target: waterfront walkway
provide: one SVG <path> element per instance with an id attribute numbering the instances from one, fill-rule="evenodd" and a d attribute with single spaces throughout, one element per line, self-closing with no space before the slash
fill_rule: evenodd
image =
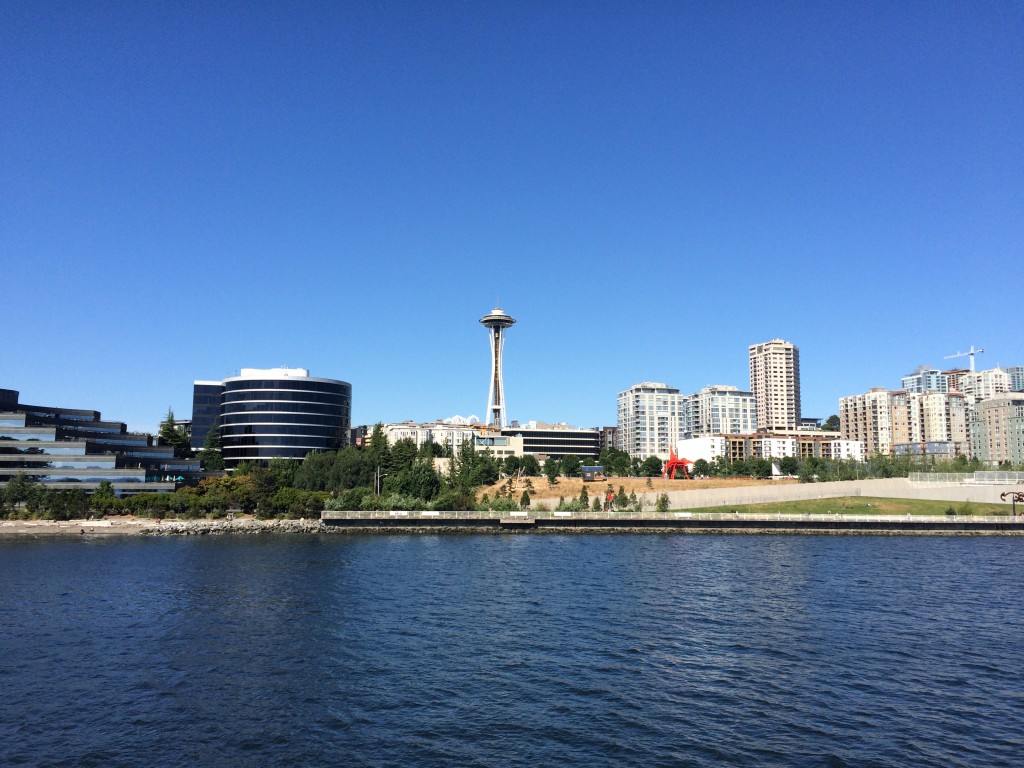
<path id="1" fill-rule="evenodd" d="M 321 519 L 326 526 L 340 528 L 399 529 L 543 529 L 547 530 L 614 529 L 624 530 L 669 529 L 698 531 L 801 532 L 1003 533 L 1024 535 L 1024 516 L 900 515 L 784 514 L 763 514 L 672 512 L 661 514 L 653 512 L 616 512 L 610 513 L 545 511 L 531 512 L 453 512 L 419 511 L 364 512 L 324 511 Z"/>

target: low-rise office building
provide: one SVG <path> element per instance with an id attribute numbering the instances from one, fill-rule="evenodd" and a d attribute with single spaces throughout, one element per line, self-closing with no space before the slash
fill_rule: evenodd
<path id="1" fill-rule="evenodd" d="M 603 429 L 578 428 L 565 424 L 549 424 L 533 421 L 521 425 L 514 421 L 509 427 L 500 430 L 502 435 L 522 439 L 522 453 L 543 458 L 560 459 L 568 455 L 597 458 L 600 454 L 604 436 Z"/>
<path id="2" fill-rule="evenodd" d="M 123 496 L 143 492 L 171 492 L 189 477 L 199 471 L 198 460 L 174 458 L 172 446 L 160 446 L 152 435 L 129 432 L 125 423 L 102 420 L 99 411 L 19 404 L 17 391 L 4 389 L 0 415 L 0 484 L 20 475 L 57 490 L 80 489 L 91 493 L 104 481 L 109 482 L 116 496 Z"/>

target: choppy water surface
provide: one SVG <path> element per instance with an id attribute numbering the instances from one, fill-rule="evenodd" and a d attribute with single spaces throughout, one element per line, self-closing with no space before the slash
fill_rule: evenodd
<path id="1" fill-rule="evenodd" d="M 363 765 L 368 766 L 823 765 L 1020 766 L 1024 758 L 1024 540 L 1003 538 L 620 535 L 356 536 L 7 541 L 0 544 L 0 765 L 105 766 Z"/>

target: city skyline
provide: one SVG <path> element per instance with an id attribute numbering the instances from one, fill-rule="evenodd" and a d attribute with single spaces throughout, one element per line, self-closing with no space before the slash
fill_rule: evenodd
<path id="1" fill-rule="evenodd" d="M 352 423 L 415 421 L 481 413 L 489 356 L 476 319 L 498 299 L 518 321 L 503 363 L 509 418 L 595 426 L 615 424 L 615 395 L 640 381 L 661 381 L 688 393 L 716 384 L 748 387 L 748 345 L 778 337 L 800 347 L 802 414 L 824 418 L 838 411 L 838 398 L 878 386 L 893 388 L 916 366 L 967 363 L 943 358 L 974 346 L 985 349 L 979 368 L 1021 363 L 1019 301 L 1012 288 L 1024 278 L 1024 147 L 1019 139 L 1024 52 L 1017 42 L 1024 11 L 1018 4 L 821 7 L 815 5 L 582 7 L 564 4 L 436 9 L 401 3 L 317 8 L 11 6 L 0 33 L 8 76 L 0 84 L 6 119 L 0 137 L 0 247 L 11 333 L 0 356 L 0 386 L 19 390 L 24 401 L 100 410 L 138 430 L 154 431 L 170 405 L 183 418 L 190 408 L 193 380 L 220 380 L 245 367 L 301 366 L 353 384 Z"/>

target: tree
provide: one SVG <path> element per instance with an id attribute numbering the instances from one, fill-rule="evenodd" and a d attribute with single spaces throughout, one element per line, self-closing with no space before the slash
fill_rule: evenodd
<path id="1" fill-rule="evenodd" d="M 389 465 L 390 453 L 388 442 L 381 423 L 377 423 L 372 430 L 368 445 L 363 449 L 375 474 L 374 488 L 378 490 L 380 474 L 386 472 Z"/>
<path id="2" fill-rule="evenodd" d="M 173 447 L 175 458 L 189 458 L 192 454 L 190 443 L 190 436 L 185 428 L 176 425 L 173 409 L 169 408 L 165 420 L 161 423 L 159 431 L 159 439 L 162 444 Z"/>
<path id="3" fill-rule="evenodd" d="M 553 485 L 557 483 L 560 470 L 560 462 L 556 459 L 550 457 L 545 461 L 544 468 L 544 473 L 548 480 L 549 484 Z"/>
<path id="4" fill-rule="evenodd" d="M 294 460 L 277 457 L 270 460 L 268 467 L 275 481 L 277 488 L 293 487 L 299 463 Z"/>
<path id="5" fill-rule="evenodd" d="M 562 474 L 568 477 L 573 477 L 580 476 L 581 472 L 581 463 L 579 457 L 574 454 L 566 454 L 560 461 Z"/>
<path id="6" fill-rule="evenodd" d="M 701 476 L 705 477 L 710 476 L 712 470 L 711 466 L 707 460 L 702 458 L 695 461 L 692 468 L 692 474 L 695 476 Z"/>
<path id="7" fill-rule="evenodd" d="M 89 499 L 89 508 L 94 511 L 98 512 L 101 516 L 112 510 L 116 502 L 115 494 L 111 483 L 107 480 L 102 480 L 92 495 Z"/>
<path id="8" fill-rule="evenodd" d="M 412 466 L 401 470 L 385 478 L 384 487 L 385 491 L 419 499 L 428 502 L 437 496 L 441 491 L 441 481 L 434 469 L 428 463 L 420 462 Z"/>
<path id="9" fill-rule="evenodd" d="M 519 471 L 521 464 L 520 458 L 513 455 L 514 456 L 507 456 L 502 462 L 502 470 L 505 475 L 510 477 L 514 475 Z"/>
<path id="10" fill-rule="evenodd" d="M 414 441 L 410 438 L 404 438 L 397 441 L 389 447 L 389 454 L 387 458 L 387 474 L 396 473 L 411 468 L 416 460 L 419 452 Z"/>
<path id="11" fill-rule="evenodd" d="M 528 454 L 523 456 L 520 462 L 520 467 L 525 475 L 529 477 L 535 477 L 540 476 L 541 472 L 540 464 L 539 463 L 535 456 Z"/>
<path id="12" fill-rule="evenodd" d="M 639 475 L 648 477 L 648 478 L 660 475 L 662 471 L 662 461 L 656 456 L 650 456 L 643 460 L 639 468 Z"/>
<path id="13" fill-rule="evenodd" d="M 834 414 L 827 418 L 822 426 L 822 430 L 827 431 L 840 431 L 840 419 L 838 415 Z"/>
<path id="14" fill-rule="evenodd" d="M 779 470 L 782 474 L 791 476 L 797 474 L 799 470 L 799 460 L 793 456 L 784 456 L 779 461 Z"/>
<path id="15" fill-rule="evenodd" d="M 224 469 L 224 462 L 222 454 L 222 447 L 220 434 L 218 426 L 215 423 L 208 432 L 203 446 L 198 455 L 203 469 L 210 471 L 219 471 Z"/>
<path id="16" fill-rule="evenodd" d="M 609 447 L 602 450 L 598 458 L 598 464 L 603 467 L 606 476 L 623 476 L 629 474 L 630 462 L 630 457 L 626 452 L 613 447 Z"/>

